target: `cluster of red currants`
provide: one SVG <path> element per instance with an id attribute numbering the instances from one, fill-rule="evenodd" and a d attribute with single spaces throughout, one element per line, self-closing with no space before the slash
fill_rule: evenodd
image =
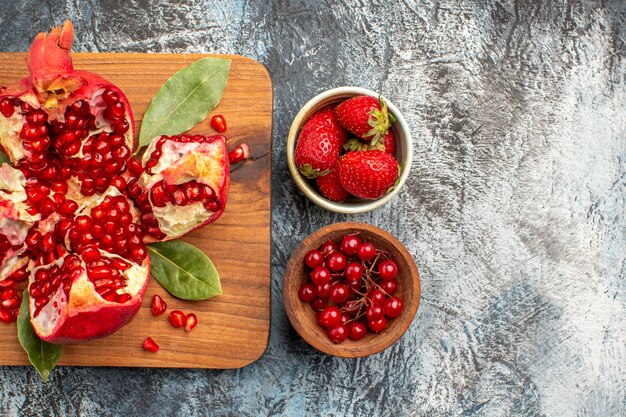
<path id="1" fill-rule="evenodd" d="M 338 246 L 335 242 L 329 240 L 317 249 L 311 250 L 305 255 L 304 262 L 310 270 L 309 277 L 299 288 L 299 297 L 301 301 L 309 303 L 317 315 L 317 323 L 326 330 L 329 339 L 335 343 L 340 343 L 349 338 L 353 340 L 360 340 L 370 331 L 380 334 L 388 325 L 387 319 L 398 317 L 401 313 L 403 305 L 402 301 L 393 295 L 397 287 L 396 280 L 398 269 L 390 254 L 377 248 L 371 242 L 363 242 L 358 234 L 350 234 L 343 237 Z"/>

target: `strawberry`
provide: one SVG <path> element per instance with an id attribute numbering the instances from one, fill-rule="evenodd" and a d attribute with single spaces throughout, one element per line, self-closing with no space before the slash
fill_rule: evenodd
<path id="1" fill-rule="evenodd" d="M 373 150 L 375 149 L 382 150 L 391 155 L 395 157 L 395 136 L 392 130 L 390 129 L 383 135 L 383 139 L 374 144 L 371 142 L 366 142 L 357 138 L 352 138 L 347 141 L 344 145 L 344 149 L 348 152 L 353 151 Z"/>
<path id="2" fill-rule="evenodd" d="M 295 155 L 295 163 L 301 174 L 307 178 L 311 179 L 328 174 L 339 157 L 339 153 L 346 140 L 346 134 L 337 122 L 333 114 L 332 108 L 327 108 L 316 113 L 308 119 L 301 130 L 296 144 Z"/>
<path id="3" fill-rule="evenodd" d="M 345 201 L 350 195 L 340 184 L 337 166 L 331 171 L 331 172 L 324 176 L 318 177 L 316 178 L 316 182 L 319 190 L 323 196 L 332 201 L 339 202 Z"/>
<path id="4" fill-rule="evenodd" d="M 339 161 L 339 179 L 341 184 L 348 193 L 363 199 L 377 199 L 384 195 L 390 188 L 394 186 L 399 174 L 399 165 L 394 157 L 381 150 L 368 150 L 364 151 L 347 152 Z"/>
<path id="5" fill-rule="evenodd" d="M 369 96 L 355 96 L 339 104 L 335 109 L 334 113 L 336 118 L 340 125 L 351 133 L 366 141 L 370 141 L 374 144 L 381 140 L 393 122 L 395 122 L 395 118 L 392 114 L 388 112 L 386 103 L 381 97 L 377 98 Z"/>

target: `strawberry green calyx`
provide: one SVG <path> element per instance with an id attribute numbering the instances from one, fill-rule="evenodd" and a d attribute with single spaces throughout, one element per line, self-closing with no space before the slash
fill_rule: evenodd
<path id="1" fill-rule="evenodd" d="M 381 150 L 385 152 L 386 148 L 384 144 L 381 140 L 375 143 L 369 142 L 365 142 L 356 138 L 350 138 L 344 145 L 344 150 L 348 151 L 354 151 L 375 150 Z"/>
<path id="2" fill-rule="evenodd" d="M 382 137 L 396 120 L 393 114 L 389 113 L 386 102 L 385 102 L 380 95 L 378 98 L 380 109 L 373 108 L 370 112 L 370 117 L 367 123 L 373 128 L 365 134 L 365 138 L 371 138 L 371 144 L 375 145 L 381 141 Z"/>
<path id="3" fill-rule="evenodd" d="M 298 168 L 299 172 L 305 177 L 308 179 L 315 179 L 315 178 L 327 175 L 330 171 L 329 169 L 321 171 L 317 169 L 314 169 L 310 164 L 306 164 L 301 167 Z"/>

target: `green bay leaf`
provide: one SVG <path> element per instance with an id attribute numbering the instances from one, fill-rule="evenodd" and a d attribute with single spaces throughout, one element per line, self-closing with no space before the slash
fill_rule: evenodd
<path id="1" fill-rule="evenodd" d="M 179 240 L 153 243 L 148 246 L 151 264 L 151 274 L 166 290 L 174 296 L 186 300 L 205 300 L 214 296 L 222 294 L 221 284 L 217 270 L 207 255 L 194 246 Z"/>
<path id="2" fill-rule="evenodd" d="M 153 98 L 143 118 L 140 130 L 139 149 L 147 145 L 152 138 L 162 135 L 176 135 L 187 131 L 203 120 L 212 109 L 216 107 L 223 95 L 226 87 L 231 63 L 230 59 L 208 58 L 202 58 L 177 72 L 168 79 Z"/>
<path id="3" fill-rule="evenodd" d="M 10 164 L 10 161 L 8 155 L 0 150 L 0 165 L 1 165 L 6 162 L 8 164 Z"/>
<path id="4" fill-rule="evenodd" d="M 51 371 L 57 364 L 63 352 L 63 345 L 57 345 L 46 342 L 40 339 L 34 331 L 30 322 L 29 309 L 29 296 L 27 288 L 24 292 L 17 323 L 19 342 L 28 355 L 29 360 L 39 373 L 44 381 L 47 382 Z"/>

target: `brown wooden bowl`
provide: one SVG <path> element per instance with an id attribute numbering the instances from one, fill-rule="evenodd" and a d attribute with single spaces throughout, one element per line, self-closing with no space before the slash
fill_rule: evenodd
<path id="1" fill-rule="evenodd" d="M 412 322 L 420 304 L 420 281 L 418 271 L 412 256 L 398 240 L 386 231 L 364 223 L 345 222 L 327 226 L 318 230 L 304 239 L 292 254 L 286 267 L 283 284 L 283 300 L 286 312 L 292 325 L 305 341 L 320 351 L 331 355 L 350 358 L 367 356 L 382 351 L 397 341 L 405 332 Z M 387 328 L 379 334 L 368 332 L 364 338 L 358 341 L 347 339 L 339 344 L 333 343 L 327 336 L 325 331 L 316 322 L 316 312 L 306 303 L 299 299 L 298 292 L 300 285 L 306 281 L 308 270 L 304 263 L 304 257 L 309 250 L 315 249 L 328 240 L 337 241 L 345 235 L 360 232 L 362 240 L 371 242 L 376 247 L 391 253 L 398 267 L 397 286 L 394 296 L 398 296 L 404 303 L 403 310 L 400 316 L 390 320 Z"/>

